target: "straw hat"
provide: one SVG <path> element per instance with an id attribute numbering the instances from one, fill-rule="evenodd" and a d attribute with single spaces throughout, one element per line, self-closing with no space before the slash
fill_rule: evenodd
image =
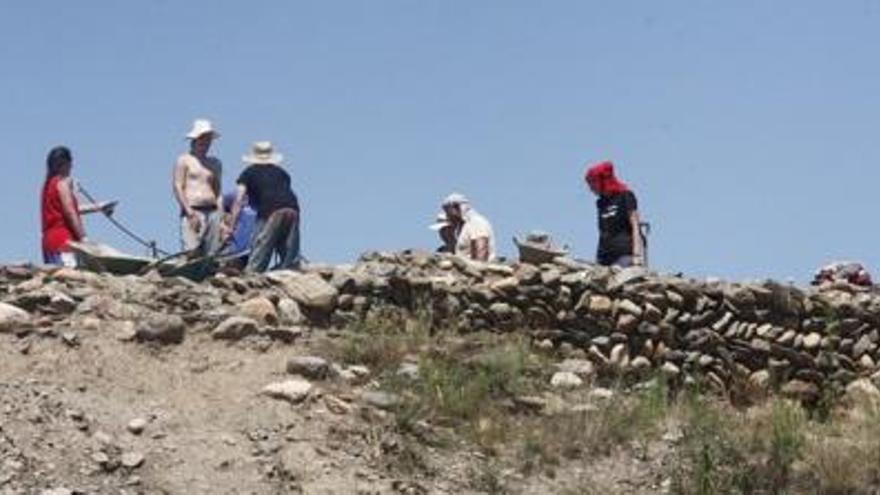
<path id="1" fill-rule="evenodd" d="M 191 130 L 187 133 L 186 138 L 192 140 L 196 139 L 205 134 L 209 133 L 215 138 L 219 137 L 220 133 L 215 130 L 211 121 L 207 119 L 197 119 L 193 122 Z"/>
<path id="2" fill-rule="evenodd" d="M 250 154 L 242 156 L 242 160 L 246 163 L 251 164 L 273 164 L 277 165 L 281 163 L 283 159 L 283 155 L 275 152 L 272 143 L 268 141 L 259 141 L 254 143 L 253 144 Z"/>

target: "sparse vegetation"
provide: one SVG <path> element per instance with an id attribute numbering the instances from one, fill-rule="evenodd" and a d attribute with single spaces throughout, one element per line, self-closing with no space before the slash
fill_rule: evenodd
<path id="1" fill-rule="evenodd" d="M 421 450 L 427 446 L 451 448 L 468 443 L 491 457 L 474 467 L 469 482 L 473 489 L 488 493 L 503 493 L 506 481 L 500 467 L 512 463 L 523 476 L 542 475 L 552 479 L 570 462 L 592 462 L 620 451 L 637 457 L 645 455 L 656 442 L 670 442 L 664 477 L 670 479 L 672 493 L 689 494 L 741 493 L 866 493 L 880 486 L 880 407 L 840 416 L 836 392 L 806 410 L 799 404 L 750 389 L 747 382 L 724 398 L 701 390 L 698 386 L 674 393 L 659 375 L 634 386 L 621 375 L 608 385 L 613 393 L 603 398 L 589 397 L 589 390 L 555 391 L 567 405 L 536 414 L 514 408 L 514 399 L 523 396 L 545 397 L 551 371 L 546 353 L 533 352 L 527 340 L 514 334 L 472 334 L 463 339 L 451 330 L 433 329 L 427 320 L 407 321 L 392 315 L 367 320 L 347 331 L 332 351 L 342 363 L 368 365 L 377 375 L 382 388 L 401 397 L 393 418 L 406 448 L 395 451 L 395 464 L 410 473 L 428 473 Z M 418 363 L 418 377 L 397 373 L 403 362 Z"/>
<path id="2" fill-rule="evenodd" d="M 609 455 L 615 447 L 635 442 L 642 445 L 656 438 L 668 416 L 667 387 L 662 379 L 648 381 L 643 389 L 629 395 L 619 388 L 611 398 L 592 403 L 583 410 L 567 412 L 544 417 L 535 418 L 528 422 L 522 442 L 522 470 L 529 473 L 536 468 L 559 465 L 563 460 Z"/>
<path id="3" fill-rule="evenodd" d="M 473 490 L 491 495 L 505 493 L 504 485 L 501 480 L 500 474 L 497 466 L 491 463 L 483 462 L 476 468 L 471 469 L 470 474 L 470 486 Z"/>
<path id="4" fill-rule="evenodd" d="M 400 394 L 403 398 L 399 413 L 407 424 L 413 421 L 428 421 L 469 432 L 478 445 L 488 449 L 503 439 L 506 422 L 502 409 L 502 401 L 527 388 L 524 374 L 528 350 L 527 345 L 521 340 L 499 345 L 465 358 L 441 349 L 435 350 L 419 359 L 419 379 L 414 381 L 395 375 L 385 376 L 385 386 Z"/>
<path id="5" fill-rule="evenodd" d="M 866 405 L 847 412 L 845 416 L 827 425 L 808 440 L 805 455 L 805 461 L 809 469 L 814 473 L 820 493 L 835 494 L 868 492 L 867 487 L 872 487 L 875 491 L 880 489 L 880 405 L 875 403 Z"/>
<path id="6" fill-rule="evenodd" d="M 365 365 L 378 372 L 396 368 L 408 354 L 414 353 L 431 341 L 431 334 L 428 324 L 420 319 L 407 319 L 394 312 L 389 311 L 370 318 L 359 321 L 346 330 L 343 337 L 330 348 L 328 353 L 343 363 Z"/>

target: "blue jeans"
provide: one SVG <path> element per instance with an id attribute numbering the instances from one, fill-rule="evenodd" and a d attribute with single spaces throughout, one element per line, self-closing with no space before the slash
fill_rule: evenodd
<path id="1" fill-rule="evenodd" d="M 275 268 L 280 269 L 289 269 L 298 267 L 300 259 L 299 213 L 291 208 L 284 208 L 274 212 L 266 219 L 258 219 L 255 229 L 255 236 L 253 240 L 250 256 L 245 271 L 249 273 L 261 273 L 267 270 L 273 254 L 277 253 L 280 261 Z"/>
<path id="2" fill-rule="evenodd" d="M 55 252 L 43 252 L 43 258 L 44 264 L 51 265 L 77 268 L 78 262 L 73 252 Z"/>
<path id="3" fill-rule="evenodd" d="M 630 255 L 626 255 L 618 258 L 612 263 L 611 262 L 611 266 L 615 266 L 623 268 L 627 268 L 633 266 L 634 257 Z"/>

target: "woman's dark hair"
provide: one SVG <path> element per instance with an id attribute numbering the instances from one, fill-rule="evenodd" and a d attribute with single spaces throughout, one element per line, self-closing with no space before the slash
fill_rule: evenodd
<path id="1" fill-rule="evenodd" d="M 64 166 L 72 162 L 72 156 L 70 150 L 64 146 L 57 146 L 51 149 L 47 157 L 47 174 L 46 179 L 49 179 L 60 174 Z"/>

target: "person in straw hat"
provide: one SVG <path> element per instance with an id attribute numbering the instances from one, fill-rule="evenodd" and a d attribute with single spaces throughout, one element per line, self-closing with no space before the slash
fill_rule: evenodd
<path id="1" fill-rule="evenodd" d="M 180 233 L 182 249 L 201 255 L 215 254 L 220 248 L 220 226 L 222 218 L 222 197 L 221 193 L 222 165 L 220 160 L 208 154 L 213 142 L 219 135 L 209 120 L 203 119 L 196 119 L 186 137 L 189 141 L 189 151 L 179 156 L 173 169 L 173 192 L 180 208 Z"/>
<path id="2" fill-rule="evenodd" d="M 257 212 L 257 222 L 250 256 L 244 271 L 250 273 L 267 271 L 273 254 L 277 253 L 280 262 L 276 268 L 283 269 L 297 268 L 300 263 L 300 238 L 299 234 L 300 210 L 298 199 L 291 187 L 291 177 L 280 165 L 284 157 L 276 152 L 271 142 L 261 141 L 253 144 L 251 152 L 243 157 L 243 161 L 248 164 L 237 180 L 236 198 L 224 229 L 224 239 L 231 235 L 241 213 L 245 196 Z"/>

